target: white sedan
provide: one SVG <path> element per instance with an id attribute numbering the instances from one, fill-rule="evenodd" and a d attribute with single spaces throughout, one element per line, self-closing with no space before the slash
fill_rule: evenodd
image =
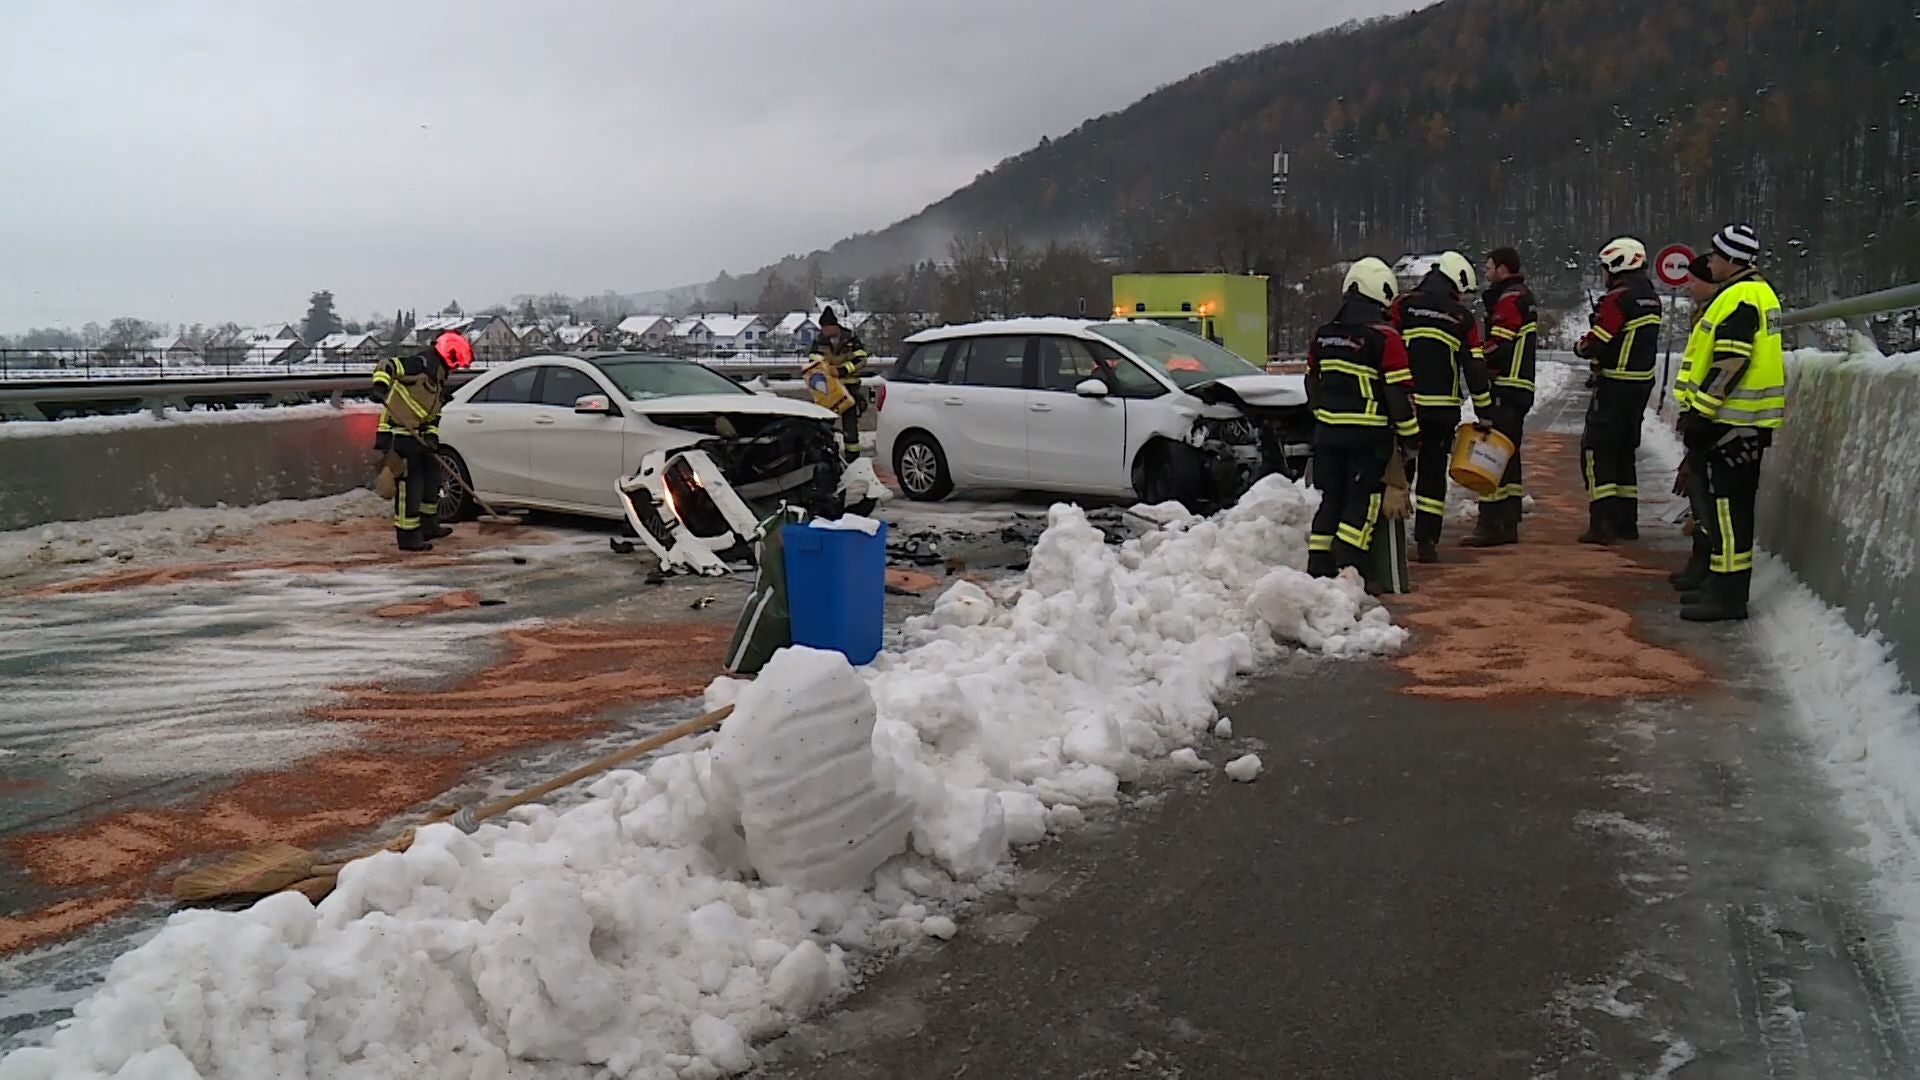
<path id="1" fill-rule="evenodd" d="M 941 499 L 957 487 L 985 487 L 1181 501 L 1198 510 L 1230 503 L 1258 478 L 1273 472 L 1299 478 L 1310 458 L 1313 421 L 1301 376 L 1269 375 L 1231 352 L 1184 330 L 1141 320 L 1102 322 L 1047 318 L 1007 320 L 937 328 L 910 336 L 877 399 L 879 452 L 910 499 Z"/>
<path id="2" fill-rule="evenodd" d="M 496 508 L 528 508 L 613 519 L 627 517 L 619 482 L 638 473 L 651 454 L 697 447 L 708 452 L 742 500 L 759 506 L 787 500 L 823 512 L 836 512 L 842 465 L 836 417 L 827 410 L 807 402 L 756 393 L 694 362 L 631 354 L 613 354 L 588 358 L 560 355 L 533 356 L 484 373 L 461 388 L 443 410 L 440 428 L 443 454 L 482 498 Z M 456 484 L 446 491 L 448 517 L 471 512 Z"/>

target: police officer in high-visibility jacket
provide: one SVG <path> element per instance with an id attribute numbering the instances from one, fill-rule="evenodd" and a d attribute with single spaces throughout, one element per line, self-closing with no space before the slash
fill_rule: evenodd
<path id="1" fill-rule="evenodd" d="M 1461 385 L 1464 381 L 1477 410 L 1491 406 L 1490 384 L 1476 318 L 1461 298 L 1478 290 L 1473 265 L 1459 252 L 1447 252 L 1412 290 L 1402 295 L 1393 307 L 1393 320 L 1403 339 L 1412 376 L 1412 398 L 1420 428 L 1420 447 L 1414 479 L 1416 562 L 1438 563 L 1438 544 L 1446 511 L 1449 459 L 1461 414 Z"/>
<path id="2" fill-rule="evenodd" d="M 432 550 L 432 541 L 450 535 L 453 531 L 439 522 L 440 475 L 438 422 L 445 399 L 449 372 L 471 366 L 474 354 L 465 336 L 451 331 L 439 334 L 430 345 L 410 354 L 381 360 L 371 380 L 383 403 L 374 447 L 388 453 L 386 468 L 394 479 L 394 522 L 399 549 L 410 552 Z"/>
<path id="3" fill-rule="evenodd" d="M 1691 334 L 1674 395 L 1682 409 L 1678 429 L 1687 448 L 1704 465 L 1705 495 L 1695 503 L 1705 514 L 1696 522 L 1708 535 L 1709 565 L 1703 588 L 1683 595 L 1682 618 L 1696 623 L 1746 619 L 1754 552 L 1755 506 L 1763 453 L 1783 421 L 1786 403 L 1784 361 L 1779 322 L 1781 301 L 1754 268 L 1762 247 L 1751 225 L 1728 225 L 1713 237 L 1710 267 L 1719 290 Z"/>
<path id="4" fill-rule="evenodd" d="M 840 415 L 843 438 L 843 454 L 846 461 L 851 462 L 859 458 L 861 449 L 859 422 L 869 403 L 861 382 L 869 355 L 865 346 L 852 331 L 841 326 L 833 309 L 829 305 L 819 317 L 819 330 L 808 358 L 810 362 L 824 362 L 850 395 L 851 403 Z"/>
<path id="5" fill-rule="evenodd" d="M 1515 448 L 1498 487 L 1481 498 L 1475 533 L 1462 542 L 1467 546 L 1487 547 L 1518 543 L 1524 496 L 1522 460 L 1524 421 L 1534 401 L 1538 321 L 1535 301 L 1522 271 L 1519 254 L 1511 247 L 1502 247 L 1487 254 L 1486 267 L 1489 284 L 1483 295 L 1486 311 L 1486 363 L 1492 377 L 1492 405 L 1478 414 L 1511 441 Z"/>
<path id="6" fill-rule="evenodd" d="M 1602 249 L 1598 257 L 1607 276 L 1608 290 L 1595 305 L 1589 330 L 1574 347 L 1576 355 L 1590 362 L 1592 393 L 1582 438 L 1582 464 L 1589 500 L 1589 527 L 1579 538 L 1581 543 L 1608 545 L 1624 539 L 1637 539 L 1638 490 L 1636 460 L 1642 421 L 1653 388 L 1663 305 L 1646 269 L 1647 251 L 1639 240 L 1623 236 Z"/>
<path id="7" fill-rule="evenodd" d="M 1310 528 L 1308 571 L 1316 577 L 1332 577 L 1346 566 L 1363 566 L 1380 516 L 1385 489 L 1385 473 L 1397 439 L 1405 456 L 1416 456 L 1420 432 L 1409 394 L 1413 379 L 1400 333 L 1391 325 L 1389 311 L 1398 288 L 1393 272 L 1382 260 L 1369 257 L 1356 262 L 1345 277 L 1343 304 L 1332 320 L 1316 332 L 1309 346 L 1306 386 L 1316 421 L 1311 481 L 1322 495 Z"/>

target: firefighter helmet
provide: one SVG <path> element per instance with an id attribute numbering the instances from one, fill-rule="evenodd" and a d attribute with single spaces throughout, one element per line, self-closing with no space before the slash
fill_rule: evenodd
<path id="1" fill-rule="evenodd" d="M 1471 262 L 1459 251 L 1447 251 L 1439 257 L 1437 268 L 1463 293 L 1469 294 L 1477 291 L 1477 275 Z"/>
<path id="2" fill-rule="evenodd" d="M 465 369 L 472 365 L 474 358 L 471 344 L 463 334 L 451 330 L 440 333 L 434 340 L 433 348 L 450 369 L 455 370 Z"/>
<path id="3" fill-rule="evenodd" d="M 1624 237 L 1612 241 L 1599 252 L 1599 260 L 1608 273 L 1615 274 L 1643 268 L 1647 260 L 1646 248 L 1639 240 L 1628 237 Z"/>
<path id="4" fill-rule="evenodd" d="M 1394 273 L 1384 261 L 1374 257 L 1365 257 L 1354 263 L 1347 273 L 1343 283 L 1343 292 L 1355 291 L 1384 305 L 1391 305 L 1397 296 L 1398 288 Z"/>

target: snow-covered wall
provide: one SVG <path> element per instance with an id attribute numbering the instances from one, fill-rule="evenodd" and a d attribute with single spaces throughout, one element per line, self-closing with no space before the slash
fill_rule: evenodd
<path id="1" fill-rule="evenodd" d="M 181 507 L 246 506 L 284 499 L 305 499 L 337 494 L 368 485 L 376 465 L 371 447 L 379 413 L 376 408 L 316 406 L 205 413 L 172 413 L 161 419 L 149 414 L 0 424 L 0 532 L 60 521 L 76 521 Z"/>
<path id="2" fill-rule="evenodd" d="M 1920 353 L 1883 358 L 1862 342 L 1852 354 L 1801 352 L 1788 357 L 1788 417 L 1767 458 L 1758 507 L 1759 545 L 1785 560 L 1797 575 L 1825 601 L 1843 610 L 1855 628 L 1884 635 L 1909 681 L 1920 681 L 1920 583 L 1912 579 L 1920 536 Z"/>

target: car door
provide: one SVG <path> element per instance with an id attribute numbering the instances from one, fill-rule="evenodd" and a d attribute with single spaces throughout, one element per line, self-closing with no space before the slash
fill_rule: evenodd
<path id="1" fill-rule="evenodd" d="M 1027 374 L 1028 338 L 1016 335 L 971 338 L 963 342 L 965 349 L 949 359 L 946 381 L 938 396 L 942 431 L 951 435 L 952 444 L 946 444 L 950 467 L 958 474 L 990 482 L 1025 482 L 1027 476 L 1026 413 L 1029 396 Z"/>
<path id="2" fill-rule="evenodd" d="M 614 512 L 621 509 L 614 490 L 623 466 L 626 420 L 617 396 L 594 375 L 570 366 L 543 365 L 531 438 L 531 497 L 566 507 Z M 616 411 L 611 414 L 575 412 L 577 399 L 590 395 L 605 395 Z"/>
<path id="3" fill-rule="evenodd" d="M 483 496 L 513 497 L 528 495 L 530 463 L 530 437 L 536 410 L 534 396 L 539 367 L 527 366 L 502 373 L 481 386 L 469 400 L 445 409 L 441 425 L 442 441 L 462 457 L 475 488 Z"/>
<path id="4" fill-rule="evenodd" d="M 1090 343 L 1067 337 L 1035 338 L 1035 386 L 1027 401 L 1027 481 L 1035 487 L 1074 492 L 1125 493 L 1131 486 L 1127 449 L 1127 412 L 1124 400 L 1115 391 L 1109 363 L 1098 357 Z M 1104 397 L 1081 397 L 1077 391 L 1080 383 L 1095 380 L 1108 392 Z"/>

